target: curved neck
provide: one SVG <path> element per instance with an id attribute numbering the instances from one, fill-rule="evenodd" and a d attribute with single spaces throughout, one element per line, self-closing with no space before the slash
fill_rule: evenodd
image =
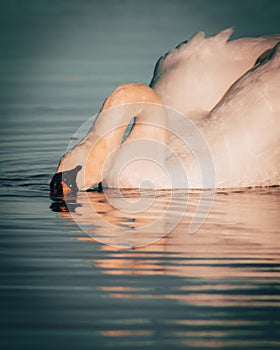
<path id="1" fill-rule="evenodd" d="M 64 156 L 59 167 L 68 170 L 80 163 L 83 167 L 77 177 L 77 184 L 80 189 L 87 189 L 103 180 L 102 175 L 103 167 L 107 159 L 122 142 L 124 133 L 131 119 L 135 117 L 135 123 L 129 136 L 125 141 L 145 138 L 167 144 L 167 113 L 163 105 L 159 96 L 150 88 L 144 85 L 136 83 L 128 83 L 118 87 L 105 101 L 92 127 L 86 137 L 77 145 Z"/>
<path id="2" fill-rule="evenodd" d="M 145 85 L 137 83 L 127 83 L 120 86 L 111 93 L 105 101 L 91 131 L 102 137 L 106 134 L 111 134 L 110 141 L 111 144 L 118 145 L 122 142 L 123 135 L 131 119 L 135 118 L 134 126 L 127 140 L 149 137 L 149 139 L 167 142 L 167 113 L 163 104 L 157 93 L 152 89 Z"/>

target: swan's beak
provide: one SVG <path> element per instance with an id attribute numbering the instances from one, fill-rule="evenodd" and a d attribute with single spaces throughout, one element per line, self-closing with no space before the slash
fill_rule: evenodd
<path id="1" fill-rule="evenodd" d="M 50 184 L 50 194 L 53 195 L 59 195 L 57 196 L 65 195 L 71 192 L 76 192 L 79 190 L 77 186 L 76 180 L 77 174 L 82 168 L 82 167 L 83 166 L 79 165 L 73 169 L 66 171 L 56 173 L 53 177 Z"/>

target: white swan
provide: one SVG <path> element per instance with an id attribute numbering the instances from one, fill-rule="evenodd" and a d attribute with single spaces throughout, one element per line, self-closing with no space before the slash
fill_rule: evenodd
<path id="1" fill-rule="evenodd" d="M 280 156 L 279 147 L 280 125 L 280 44 L 276 44 L 280 39 L 276 36 L 254 39 L 242 39 L 226 42 L 232 30 L 226 30 L 206 40 L 201 32 L 188 42 L 180 45 L 157 63 L 150 87 L 135 83 L 122 84 L 106 100 L 96 120 L 86 137 L 76 146 L 62 157 L 57 172 L 52 180 L 51 189 L 54 193 L 56 184 L 62 180 L 64 186 L 70 177 L 77 190 L 85 190 L 102 181 L 108 187 L 133 188 L 141 187 L 168 188 L 242 187 L 255 186 L 280 185 Z M 196 129 L 191 123 L 184 123 L 187 119 L 178 117 L 174 111 L 164 107 L 170 106 L 182 112 L 195 123 L 207 143 L 195 145 L 198 149 L 193 150 L 180 139 L 180 135 L 192 136 Z M 128 138 L 122 143 L 123 134 L 129 122 L 135 116 L 135 124 Z M 202 164 L 209 164 L 209 178 L 215 176 L 214 183 L 209 181 L 207 172 L 201 175 Z M 209 146 L 211 160 L 207 151 L 205 145 Z M 211 167 L 212 159 L 215 169 L 215 175 Z M 196 152 L 201 152 L 197 163 Z"/>
<path id="2" fill-rule="evenodd" d="M 203 32 L 198 33 L 188 41 L 183 43 L 158 60 L 150 86 L 158 93 L 165 105 L 176 109 L 184 114 L 189 118 L 198 113 L 209 111 L 217 104 L 224 94 L 233 83 L 254 65 L 258 57 L 264 52 L 275 45 L 280 39 L 280 35 L 275 35 L 256 38 L 243 38 L 231 41 L 227 41 L 234 30 L 229 28 L 209 38 L 205 38 Z"/>

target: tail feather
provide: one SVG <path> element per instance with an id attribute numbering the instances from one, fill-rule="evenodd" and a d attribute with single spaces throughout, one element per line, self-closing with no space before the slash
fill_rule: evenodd
<path id="1" fill-rule="evenodd" d="M 232 29 L 234 28 L 228 28 L 216 34 L 213 38 L 214 38 L 216 42 L 218 42 L 222 44 L 224 44 L 228 41 L 234 30 Z"/>

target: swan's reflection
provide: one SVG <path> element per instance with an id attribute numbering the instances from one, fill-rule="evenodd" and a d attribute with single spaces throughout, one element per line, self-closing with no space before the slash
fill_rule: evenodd
<path id="1" fill-rule="evenodd" d="M 128 190 L 121 192 L 115 191 L 78 193 L 77 197 L 69 198 L 63 203 L 57 203 L 56 207 L 65 209 L 61 215 L 75 221 L 83 231 L 88 234 L 89 238 L 107 244 L 99 248 L 111 252 L 112 246 L 142 248 L 137 253 L 137 271 L 142 260 L 143 268 L 148 274 L 147 259 L 152 256 L 160 259 L 162 253 L 167 252 L 169 257 L 175 255 L 183 258 L 177 259 L 171 264 L 164 264 L 164 268 L 153 269 L 153 273 L 177 273 L 181 275 L 196 276 L 230 276 L 237 272 L 247 274 L 246 265 L 241 269 L 232 268 L 234 259 L 238 259 L 239 265 L 248 262 L 252 259 L 256 261 L 265 259 L 269 261 L 279 258 L 279 243 L 278 236 L 280 224 L 279 210 L 280 202 L 280 193 L 279 188 L 269 188 L 243 191 L 217 192 L 212 210 L 206 221 L 195 234 L 188 234 L 188 228 L 193 219 L 194 214 L 199 215 L 195 210 L 201 202 L 201 193 L 197 191 L 160 191 L 156 193 L 151 191 L 140 192 Z M 118 252 L 118 258 L 103 263 L 114 268 L 115 274 L 117 265 L 121 272 L 122 263 L 127 267 L 129 262 L 128 256 L 129 252 L 122 253 Z M 134 253 L 132 253 L 131 269 L 133 269 Z M 192 262 L 186 261 L 185 258 L 192 259 Z M 141 254 L 147 258 L 144 262 Z M 65 213 L 66 204 L 69 212 Z M 126 259 L 122 262 L 122 254 Z M 252 270 L 252 274 L 260 272 Z M 114 249 L 112 254 L 116 256 Z M 193 259 L 199 259 L 198 263 Z M 204 196 L 205 205 L 207 204 Z"/>
<path id="2" fill-rule="evenodd" d="M 190 192 L 182 191 L 112 190 L 108 190 L 104 192 L 80 192 L 74 197 L 70 197 L 62 198 L 51 205 L 52 210 L 64 212 L 63 217 L 67 217 L 73 219 L 85 233 L 95 240 L 112 246 L 126 248 L 134 248 L 153 243 L 163 238 L 175 228 L 188 211 L 188 217 L 192 220 L 197 204 L 189 201 Z M 201 197 L 200 192 L 193 193 L 199 200 Z M 205 194 L 203 200 L 206 201 Z"/>
<path id="3" fill-rule="evenodd" d="M 74 211 L 60 213 L 72 220 L 78 217 L 91 232 L 90 237 L 81 234 L 80 240 L 89 240 L 88 244 L 94 244 L 91 261 L 93 271 L 97 272 L 95 285 L 98 295 L 102 295 L 100 306 L 99 334 L 112 344 L 117 341 L 125 341 L 131 337 L 155 337 L 155 328 L 161 337 L 166 333 L 186 347 L 208 349 L 209 345 L 214 348 L 257 348 L 261 338 L 265 345 L 279 340 L 279 311 L 280 302 L 278 290 L 280 275 L 279 211 L 280 203 L 280 191 L 276 188 L 226 192 L 217 192 L 212 210 L 206 221 L 195 234 L 188 234 L 188 227 L 200 199 L 200 193 L 178 191 L 169 205 L 170 194 L 160 193 L 146 212 L 140 212 L 136 214 L 124 207 L 117 209 L 104 193 L 90 193 L 87 200 L 85 193 L 81 193 L 75 198 L 66 200 Z M 156 230 L 165 232 L 169 222 L 175 220 L 182 208 L 186 209 L 182 217 L 170 234 L 154 243 L 134 250 L 118 250 L 109 245 L 93 243 L 96 235 L 102 236 L 110 227 L 115 234 L 135 233 L 139 226 L 143 230 L 153 222 L 157 211 L 169 208 L 168 214 L 154 226 Z M 123 193 L 131 203 L 137 202 L 138 193 Z M 149 196 L 142 193 L 145 203 L 151 203 Z M 120 195 L 111 195 L 114 201 Z M 101 302 L 107 300 L 108 304 Z"/>
<path id="4" fill-rule="evenodd" d="M 224 192 L 217 193 L 213 208 L 204 225 L 194 234 L 188 234 L 188 228 L 200 198 L 199 193 L 188 193 L 188 205 L 183 217 L 168 236 L 152 244 L 147 245 L 135 253 L 123 252 L 115 253 L 110 246 L 101 246 L 100 249 L 110 252 L 108 260 L 95 261 L 97 265 L 105 269 L 107 273 L 127 274 L 129 269 L 135 274 L 173 274 L 184 276 L 217 278 L 249 276 L 259 278 L 280 278 L 280 272 L 270 268 L 270 263 L 275 262 L 279 263 L 280 247 L 278 236 L 280 224 L 279 210 L 280 202 L 280 190 L 276 189 L 271 189 Z M 157 206 L 143 216 L 135 216 L 127 214 L 125 218 L 105 200 L 104 194 L 95 194 L 91 199 L 99 215 L 105 215 L 106 219 L 115 225 L 115 234 L 122 234 L 122 230 L 128 229 L 133 230 L 153 220 L 152 214 L 156 208 L 166 209 L 166 198 L 162 196 L 158 198 Z M 156 227 L 158 231 L 165 230 L 168 226 L 167 222 L 175 221 L 185 205 L 183 192 L 178 192 L 176 198 L 163 221 L 158 221 Z M 100 235 L 103 231 L 104 227 L 99 226 L 96 230 Z M 81 213 L 81 206 L 76 210 Z"/>
<path id="5" fill-rule="evenodd" d="M 190 221 L 199 197 L 196 193 L 189 194 L 189 207 L 181 221 L 168 236 L 152 245 L 147 245 L 136 251 L 115 251 L 109 246 L 103 245 L 99 247 L 105 254 L 91 261 L 106 274 L 113 275 L 122 275 L 132 279 L 134 275 L 143 276 L 167 276 L 169 281 L 171 276 L 184 277 L 182 285 L 176 286 L 168 285 L 168 291 L 165 297 L 193 305 L 222 307 L 243 306 L 266 307 L 279 305 L 279 296 L 270 297 L 271 286 L 279 284 L 280 272 L 280 246 L 278 237 L 280 224 L 279 210 L 280 202 L 280 194 L 279 189 L 254 190 L 217 193 L 213 209 L 206 221 L 197 233 L 192 235 L 187 233 L 187 226 Z M 141 287 L 137 290 L 127 290 L 127 284 L 103 288 L 114 298 L 147 298 L 147 292 Z M 178 197 L 178 206 L 184 197 Z"/>
<path id="6" fill-rule="evenodd" d="M 131 278 L 136 275 L 145 277 L 149 276 L 184 277 L 186 282 L 179 286 L 169 286 L 166 297 L 197 305 L 228 306 L 238 305 L 273 306 L 279 303 L 275 298 L 270 301 L 269 297 L 263 296 L 261 291 L 264 285 L 270 286 L 275 283 L 279 283 L 280 273 L 280 246 L 278 237 L 280 224 L 279 210 L 280 202 L 280 190 L 276 189 L 260 189 L 243 191 L 217 192 L 213 208 L 206 221 L 195 234 L 188 234 L 188 228 L 201 197 L 199 192 L 178 191 L 170 203 L 170 192 L 158 193 L 156 197 L 151 193 L 142 194 L 130 191 L 122 194 L 132 205 L 141 197 L 145 205 L 150 204 L 143 212 L 139 211 L 137 214 L 125 206 L 117 208 L 119 194 L 110 192 L 110 202 L 106 193 L 81 193 L 74 199 L 67 198 L 67 204 L 74 211 L 64 212 L 59 215 L 79 222 L 79 226 L 87 230 L 89 237 L 80 237 L 79 240 L 110 242 L 99 246 L 104 253 L 91 260 L 106 275 L 121 275 Z M 116 285 L 101 287 L 115 298 L 137 298 L 148 297 L 146 291 L 141 289 L 141 285 L 131 291 L 125 283 Z M 176 224 L 170 234 L 152 244 L 147 244 L 136 250 L 117 250 L 112 247 L 112 240 L 116 243 L 128 240 L 138 243 L 157 238 L 159 233 L 164 236 L 172 222 Z M 178 216 L 184 208 L 184 214 L 178 223 Z M 161 215 L 159 220 L 157 214 L 165 211 L 166 215 Z M 139 236 L 147 234 L 144 239 Z"/>

